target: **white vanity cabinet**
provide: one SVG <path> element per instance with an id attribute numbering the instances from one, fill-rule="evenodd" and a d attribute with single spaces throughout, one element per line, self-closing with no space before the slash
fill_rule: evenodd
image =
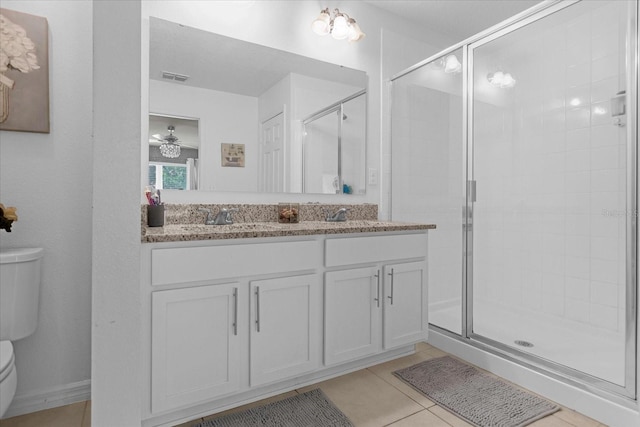
<path id="1" fill-rule="evenodd" d="M 321 329 L 321 286 L 318 271 L 322 243 L 314 239 L 297 241 L 258 241 L 250 244 L 246 239 L 239 244 L 216 242 L 207 245 L 200 242 L 193 247 L 186 244 L 158 245 L 150 251 L 151 340 L 150 345 L 151 413 L 158 413 L 216 399 L 257 386 L 280 380 L 317 369 L 320 361 Z"/>
<path id="2" fill-rule="evenodd" d="M 221 284 L 152 292 L 151 382 L 153 386 L 152 393 L 152 410 L 157 411 L 182 406 L 240 390 L 240 357 L 242 334 L 240 330 L 246 328 L 246 305 L 239 302 L 247 300 L 246 288 L 237 283 Z"/>
<path id="3" fill-rule="evenodd" d="M 381 270 L 376 266 L 370 267 L 331 272 L 325 274 L 325 312 L 324 321 L 325 329 L 324 364 L 331 365 L 378 353 L 381 349 L 381 339 L 382 297 Z"/>
<path id="4" fill-rule="evenodd" d="M 410 234 L 405 235 L 326 239 L 326 264 L 328 268 L 344 268 L 352 265 L 358 267 L 325 272 L 325 298 L 324 361 L 327 366 L 378 353 L 385 350 L 425 340 L 428 326 L 427 313 L 427 245 L 426 234 Z M 373 264 L 364 268 L 360 264 Z M 390 262 L 401 259 L 405 262 Z"/>
<path id="5" fill-rule="evenodd" d="M 250 385 L 255 386 L 311 371 L 319 368 L 319 348 L 321 343 L 320 324 L 319 316 L 321 303 L 320 285 L 317 275 L 305 275 L 273 279 L 250 281 L 251 296 L 250 347 L 251 351 L 250 364 Z"/>
<path id="6" fill-rule="evenodd" d="M 145 378 L 143 426 L 168 426 L 317 382 L 351 371 L 413 353 L 413 343 L 426 339 L 427 321 L 426 268 L 427 230 L 398 232 L 364 233 L 166 242 L 143 244 L 143 366 Z"/>
<path id="7" fill-rule="evenodd" d="M 427 313 L 427 273 L 425 260 L 416 262 L 384 265 L 384 298 L 383 348 L 388 349 L 425 340 L 428 326 Z"/>

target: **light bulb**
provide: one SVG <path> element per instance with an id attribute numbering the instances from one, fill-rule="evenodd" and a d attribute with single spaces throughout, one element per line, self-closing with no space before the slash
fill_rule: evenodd
<path id="1" fill-rule="evenodd" d="M 504 78 L 504 73 L 500 71 L 496 71 L 498 72 L 493 73 L 489 80 L 492 84 L 499 87 L 501 85 Z"/>
<path id="2" fill-rule="evenodd" d="M 329 33 L 330 29 L 330 17 L 328 12 L 325 8 L 320 14 L 317 19 L 312 22 L 312 29 L 316 34 L 321 35 L 325 35 Z"/>
<path id="3" fill-rule="evenodd" d="M 501 88 L 511 88 L 515 86 L 516 81 L 512 76 L 510 73 L 504 73 L 503 76 L 502 81 L 500 85 Z"/>
<path id="4" fill-rule="evenodd" d="M 346 38 L 348 34 L 349 28 L 346 18 L 342 14 L 338 14 L 334 19 L 333 24 L 333 29 L 331 30 L 331 34 L 334 39 L 342 40 Z"/>
<path id="5" fill-rule="evenodd" d="M 461 69 L 461 64 L 458 60 L 456 56 L 452 54 L 452 55 L 447 56 L 445 59 L 445 67 L 444 69 L 445 73 L 456 73 L 460 71 Z"/>
<path id="6" fill-rule="evenodd" d="M 349 22 L 348 37 L 347 37 L 349 42 L 359 41 L 360 40 L 365 37 L 365 35 L 361 30 L 359 26 L 354 19 L 350 18 L 348 22 Z"/>

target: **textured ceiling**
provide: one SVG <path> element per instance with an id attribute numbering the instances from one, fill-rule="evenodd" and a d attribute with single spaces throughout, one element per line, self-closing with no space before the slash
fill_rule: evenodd
<path id="1" fill-rule="evenodd" d="M 364 2 L 399 16 L 404 19 L 423 25 L 433 31 L 444 35 L 457 41 L 461 41 L 521 12 L 541 2 L 537 0 L 361 0 Z"/>

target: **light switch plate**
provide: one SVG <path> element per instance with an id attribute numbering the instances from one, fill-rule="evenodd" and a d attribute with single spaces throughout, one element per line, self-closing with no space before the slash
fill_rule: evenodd
<path id="1" fill-rule="evenodd" d="M 378 170 L 375 168 L 369 168 L 368 171 L 368 184 L 371 185 L 377 185 L 378 183 Z"/>

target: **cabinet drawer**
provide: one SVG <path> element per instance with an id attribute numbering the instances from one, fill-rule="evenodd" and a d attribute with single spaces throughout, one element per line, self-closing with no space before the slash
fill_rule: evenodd
<path id="1" fill-rule="evenodd" d="M 366 263 L 380 262 L 393 260 L 426 257 L 427 253 L 427 233 L 395 235 L 327 239 L 325 245 L 325 266 L 330 267 Z"/>
<path id="2" fill-rule="evenodd" d="M 318 260 L 321 255 L 321 244 L 317 241 L 299 241 L 293 242 L 258 243 L 248 244 L 194 247 L 157 249 L 152 249 L 152 286 L 194 282 L 208 280 L 275 273 L 287 271 L 297 271 L 314 269 L 320 266 Z"/>

